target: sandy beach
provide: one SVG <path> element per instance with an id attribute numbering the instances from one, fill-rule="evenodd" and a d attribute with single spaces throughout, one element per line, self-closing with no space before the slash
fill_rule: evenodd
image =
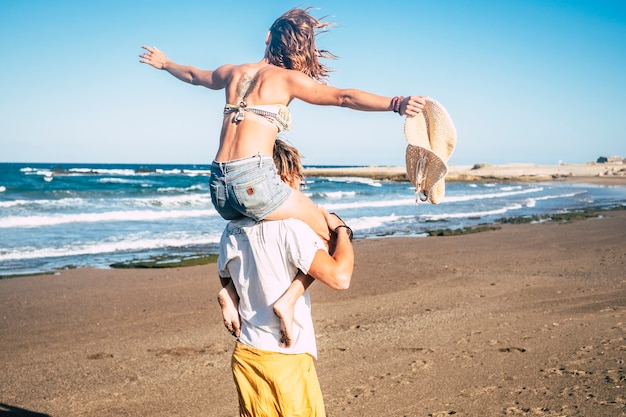
<path id="1" fill-rule="evenodd" d="M 568 223 L 506 224 L 494 231 L 450 237 L 355 239 L 356 267 L 351 288 L 338 293 L 315 283 L 311 289 L 319 352 L 317 368 L 329 416 L 559 416 L 604 417 L 626 416 L 626 211 L 606 211 L 600 217 Z M 46 275 L 0 279 L 0 417 L 134 416 L 237 416 L 236 392 L 230 372 L 230 356 L 235 341 L 224 328 L 215 298 L 219 285 L 215 264 L 183 268 L 118 270 L 83 268 Z M 601 175 L 578 173 L 576 179 L 602 178 L 605 183 L 625 184 L 622 174 Z"/>
<path id="2" fill-rule="evenodd" d="M 351 289 L 338 293 L 316 284 L 311 288 L 319 347 L 317 367 L 329 416 L 498 416 L 502 415 L 553 416 L 626 416 L 626 280 L 625 211 L 612 211 L 602 217 L 567 224 L 549 223 L 502 226 L 499 230 L 463 236 L 355 240 L 356 268 Z M 215 295 L 219 287 L 215 264 L 205 266 L 158 270 L 68 270 L 56 274 L 0 280 L 0 363 L 0 416 L 233 416 L 237 414 L 236 394 L 228 366 L 234 341 L 222 326 Z"/>

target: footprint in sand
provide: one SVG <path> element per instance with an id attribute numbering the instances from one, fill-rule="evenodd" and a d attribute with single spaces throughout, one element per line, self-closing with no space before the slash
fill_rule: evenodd
<path id="1" fill-rule="evenodd" d="M 92 360 L 96 360 L 109 358 L 113 358 L 114 356 L 113 354 L 104 352 L 99 352 L 87 356 L 87 359 Z"/>
<path id="2" fill-rule="evenodd" d="M 411 361 L 410 367 L 412 372 L 417 372 L 421 370 L 425 370 L 430 368 L 430 364 L 427 361 L 423 360 L 416 360 L 412 362 Z"/>
<path id="3" fill-rule="evenodd" d="M 375 394 L 375 389 L 370 389 L 364 386 L 356 386 L 358 387 L 354 387 L 347 389 L 347 393 L 348 397 L 353 398 L 359 398 L 370 397 Z"/>
<path id="4" fill-rule="evenodd" d="M 501 352 L 507 353 L 516 352 L 522 353 L 526 352 L 526 350 L 525 348 L 515 347 L 506 347 L 504 348 L 499 348 L 498 350 Z"/>
<path id="5" fill-rule="evenodd" d="M 541 416 L 562 417 L 562 411 L 551 411 L 542 407 L 530 407 L 526 408 L 522 407 L 523 408 L 517 407 L 509 407 L 505 409 L 505 415 L 521 415 L 528 416 L 526 415 Z"/>
<path id="6" fill-rule="evenodd" d="M 194 347 L 182 347 L 164 348 L 148 349 L 148 351 L 158 357 L 179 357 L 199 355 L 207 354 L 212 355 L 221 354 L 229 352 L 231 347 L 221 344 L 214 344 L 200 348 Z"/>

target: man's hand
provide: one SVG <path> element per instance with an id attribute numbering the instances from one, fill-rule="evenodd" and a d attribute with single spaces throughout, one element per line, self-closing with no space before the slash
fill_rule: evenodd
<path id="1" fill-rule="evenodd" d="M 328 226 L 329 230 L 334 232 L 334 231 L 337 227 L 341 225 L 345 225 L 345 222 L 338 217 L 335 213 L 328 213 L 324 208 L 320 207 L 320 209 L 322 212 L 324 216 Z"/>
<path id="2" fill-rule="evenodd" d="M 334 213 L 328 213 L 324 208 L 320 207 L 320 210 L 324 216 L 328 227 L 330 231 L 330 239 L 328 242 L 328 250 L 330 255 L 332 256 L 336 249 L 337 239 L 337 235 L 333 232 L 340 226 L 345 225 L 345 223 L 339 216 Z"/>

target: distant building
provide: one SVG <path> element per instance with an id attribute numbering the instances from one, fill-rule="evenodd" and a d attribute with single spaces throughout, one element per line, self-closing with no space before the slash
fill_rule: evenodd
<path id="1" fill-rule="evenodd" d="M 599 163 L 626 163 L 626 161 L 623 157 L 619 156 L 610 156 L 608 157 L 602 156 L 598 158 L 596 162 Z"/>

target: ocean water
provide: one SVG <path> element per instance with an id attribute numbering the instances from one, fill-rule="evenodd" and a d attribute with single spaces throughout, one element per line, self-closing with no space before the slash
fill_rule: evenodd
<path id="1" fill-rule="evenodd" d="M 208 186 L 210 166 L 196 165 L 14 164 L 0 164 L 0 275 L 33 273 L 68 267 L 91 266 L 105 268 L 113 263 L 164 255 L 185 257 L 191 255 L 216 253 L 220 236 L 226 223 L 212 207 Z M 587 208 L 626 206 L 626 187 L 564 182 L 538 183 L 447 183 L 445 201 L 438 205 L 416 202 L 412 184 L 352 177 L 333 178 L 311 177 L 306 179 L 303 191 L 318 204 L 338 214 L 352 227 L 356 238 L 391 236 L 423 236 L 427 230 L 460 228 L 495 222 L 501 218 L 552 214 Z"/>

